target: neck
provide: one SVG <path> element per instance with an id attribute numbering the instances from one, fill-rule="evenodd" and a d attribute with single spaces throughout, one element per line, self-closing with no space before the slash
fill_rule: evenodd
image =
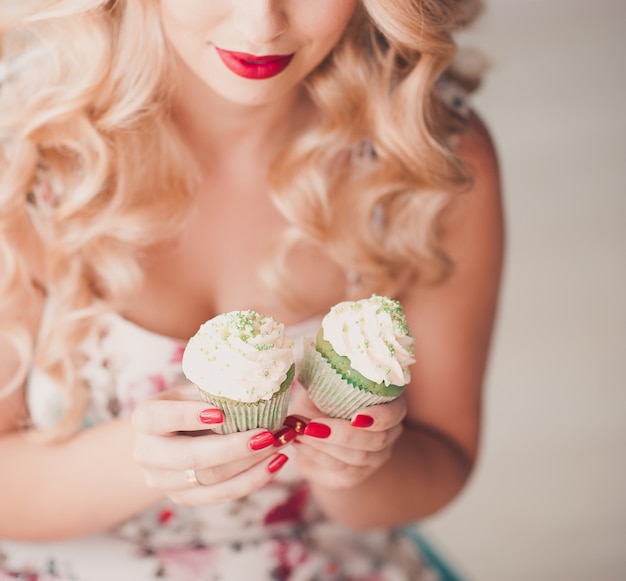
<path id="1" fill-rule="evenodd" d="M 205 171 L 210 171 L 230 165 L 229 161 L 246 156 L 252 156 L 260 162 L 269 162 L 295 135 L 303 129 L 312 117 L 313 106 L 301 85 L 273 102 L 261 105 L 243 105 L 227 100 L 208 87 L 182 63 L 179 72 L 179 83 L 173 99 L 173 116 L 187 142 Z"/>

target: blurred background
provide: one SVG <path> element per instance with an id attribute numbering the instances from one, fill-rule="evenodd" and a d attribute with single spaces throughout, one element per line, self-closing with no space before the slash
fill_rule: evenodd
<path id="1" fill-rule="evenodd" d="M 423 525 L 429 537 L 473 581 L 624 581 L 626 572 L 626 0 L 487 0 L 487 11 L 469 33 L 460 38 L 461 45 L 483 49 L 492 65 L 474 105 L 490 126 L 500 153 L 508 220 L 508 261 L 485 401 L 485 425 L 482 457 L 471 483 L 458 501 Z"/>

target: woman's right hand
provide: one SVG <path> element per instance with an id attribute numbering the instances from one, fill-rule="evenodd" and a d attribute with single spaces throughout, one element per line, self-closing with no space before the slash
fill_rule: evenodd
<path id="1" fill-rule="evenodd" d="M 277 446 L 285 443 L 285 437 L 278 439 L 268 430 L 259 429 L 222 435 L 211 432 L 211 427 L 222 422 L 221 412 L 194 398 L 195 390 L 194 386 L 182 386 L 159 394 L 156 398 L 146 400 L 139 404 L 132 415 L 132 424 L 135 432 L 134 459 L 143 470 L 147 486 L 161 491 L 174 502 L 183 505 L 199 505 L 231 501 L 245 496 L 268 483 L 287 460 L 287 456 L 279 453 Z"/>

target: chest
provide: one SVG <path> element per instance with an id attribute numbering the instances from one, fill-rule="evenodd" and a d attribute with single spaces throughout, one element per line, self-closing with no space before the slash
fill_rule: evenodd
<path id="1" fill-rule="evenodd" d="M 202 192 L 195 198 L 177 235 L 148 250 L 142 261 L 145 277 L 141 292 L 127 303 L 123 315 L 144 327 L 169 336 L 185 338 L 194 333 L 202 322 L 222 312 L 245 309 L 252 309 L 273 316 L 287 326 L 323 313 L 333 304 L 343 299 L 346 286 L 345 273 L 320 250 L 310 245 L 293 246 L 284 263 L 280 263 L 280 253 L 286 243 L 283 237 L 288 224 L 271 202 L 266 190 L 258 184 L 249 183 L 247 187 L 224 184 Z"/>

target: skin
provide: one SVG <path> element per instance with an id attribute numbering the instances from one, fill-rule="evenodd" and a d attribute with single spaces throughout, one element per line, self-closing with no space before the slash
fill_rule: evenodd
<path id="1" fill-rule="evenodd" d="M 443 243 L 456 266 L 452 276 L 439 286 L 408 286 L 400 298 L 416 341 L 412 380 L 401 399 L 360 412 L 374 420 L 369 428 L 354 427 L 350 421 L 325 417 L 296 385 L 289 411 L 331 429 L 326 438 L 300 434 L 292 458 L 328 517 L 357 528 L 397 525 L 427 516 L 450 502 L 464 486 L 478 457 L 482 387 L 496 309 L 503 253 L 503 223 L 497 160 L 489 134 L 476 116 L 460 139 L 458 152 L 474 170 L 474 185 L 446 215 Z M 310 69 L 304 63 L 289 78 L 271 79 L 246 102 L 240 87 L 253 81 L 216 75 L 213 86 L 187 64 L 203 59 L 180 48 L 181 73 L 173 112 L 203 171 L 203 179 L 180 236 L 172 243 L 152 248 L 142 262 L 146 277 L 139 293 L 122 307 L 121 314 L 141 326 L 172 337 L 189 338 L 204 321 L 224 311 L 251 308 L 270 315 L 288 325 L 322 314 L 343 297 L 344 275 L 318 252 L 298 251 L 289 264 L 291 278 L 305 298 L 303 312 L 295 316 L 253 275 L 285 221 L 268 200 L 265 183 L 271 157 L 303 126 L 286 123 L 287 118 L 313 123 L 316 111 L 303 97 L 298 83 Z M 24 389 L 3 400 L 0 410 L 0 455 L 4 460 L 0 489 L 0 506 L 0 537 L 38 540 L 62 538 L 107 529 L 168 496 L 177 503 L 192 505 L 227 501 L 245 496 L 275 478 L 268 468 L 281 452 L 276 446 L 252 451 L 249 441 L 264 430 L 219 436 L 209 433 L 199 414 L 208 406 L 192 399 L 188 384 L 140 404 L 132 416 L 81 432 L 68 441 L 47 447 L 26 437 L 17 427 L 24 408 Z M 239 0 L 212 2 L 162 0 L 162 12 L 176 49 L 176 27 L 191 23 L 229 45 L 224 48 L 267 54 L 295 50 L 312 34 L 332 45 L 340 33 L 327 17 L 332 6 L 348 19 L 355 2 L 316 1 L 317 22 L 306 3 Z M 37 238 L 26 219 L 18 235 L 21 248 L 27 248 L 32 278 L 44 283 Z M 39 326 L 43 297 L 35 288 L 24 290 L 22 314 L 34 335 Z M 14 368 L 9 349 L 0 348 L 0 380 L 5 381 Z M 203 487 L 190 487 L 183 471 L 194 467 Z M 240 28 L 243 3 L 251 7 L 245 29 Z M 311 21 L 319 24 L 316 34 L 310 32 Z M 224 239 L 228 241 L 228 254 L 222 251 Z M 196 18 L 180 19 L 196 10 Z"/>

